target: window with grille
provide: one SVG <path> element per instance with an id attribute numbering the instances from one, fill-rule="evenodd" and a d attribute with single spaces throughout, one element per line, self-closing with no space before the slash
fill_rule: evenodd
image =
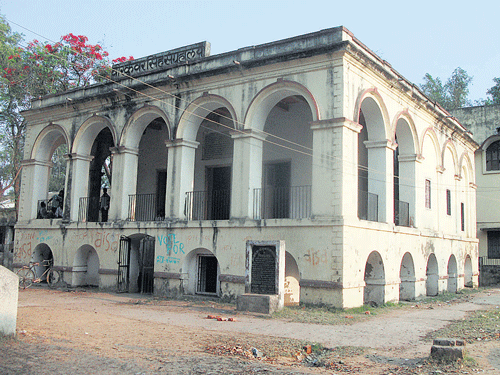
<path id="1" fill-rule="evenodd" d="M 425 207 L 429 209 L 431 208 L 431 181 L 427 179 L 425 181 Z"/>
<path id="2" fill-rule="evenodd" d="M 495 141 L 497 142 L 494 142 L 487 148 L 486 153 L 486 171 L 493 171 L 500 170 L 500 141 Z"/>
<path id="3" fill-rule="evenodd" d="M 500 231 L 489 231 L 487 232 L 488 252 L 488 258 L 491 259 L 500 259 Z"/>
<path id="4" fill-rule="evenodd" d="M 446 191 L 446 202 L 447 208 L 446 206 L 447 215 L 451 215 L 451 192 L 448 188 Z"/>

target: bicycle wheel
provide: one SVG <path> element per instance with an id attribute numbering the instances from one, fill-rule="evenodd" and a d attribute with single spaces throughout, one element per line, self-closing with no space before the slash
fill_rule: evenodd
<path id="1" fill-rule="evenodd" d="M 59 283 L 61 276 L 60 272 L 56 270 L 52 269 L 48 271 L 47 278 L 48 287 L 53 288 Z"/>
<path id="2" fill-rule="evenodd" d="M 23 289 L 29 288 L 32 284 L 34 282 L 35 276 L 34 272 L 33 272 L 30 268 L 26 267 L 19 270 L 18 270 L 17 274 L 19 278 L 19 287 Z"/>

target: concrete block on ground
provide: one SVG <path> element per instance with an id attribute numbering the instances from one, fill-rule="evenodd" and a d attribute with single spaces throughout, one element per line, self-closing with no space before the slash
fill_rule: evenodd
<path id="1" fill-rule="evenodd" d="M 266 314 L 271 314 L 279 309 L 279 296 L 277 295 L 253 294 L 248 293 L 239 295 L 237 297 L 237 311 L 245 311 L 261 313 Z"/>
<path id="2" fill-rule="evenodd" d="M 18 276 L 3 266 L 0 266 L 0 336 L 6 336 L 15 335 L 16 331 L 17 314 L 18 304 L 19 280 Z"/>
<path id="3" fill-rule="evenodd" d="M 431 357 L 436 360 L 443 361 L 455 361 L 463 359 L 466 351 L 465 346 L 466 344 L 464 340 L 456 339 L 440 338 L 433 340 L 433 345 L 431 348 Z"/>

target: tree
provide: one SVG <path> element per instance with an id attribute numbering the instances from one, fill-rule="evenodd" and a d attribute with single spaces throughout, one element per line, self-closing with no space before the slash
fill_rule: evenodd
<path id="1" fill-rule="evenodd" d="M 30 108 L 32 99 L 49 94 L 53 94 L 103 81 L 109 77 L 111 72 L 111 64 L 108 58 L 108 53 L 98 44 L 89 44 L 87 36 L 70 34 L 64 35 L 58 43 L 43 43 L 35 40 L 22 47 L 23 37 L 20 33 L 13 33 L 9 25 L 4 18 L 0 16 L 0 135 L 0 156 L 2 160 L 0 167 L 0 193 L 2 197 L 9 189 L 13 188 L 15 197 L 19 197 L 20 181 L 19 174 L 21 167 L 22 154 L 26 124 L 21 112 Z M 122 57 L 113 61 L 122 61 L 133 60 L 131 55 L 129 58 Z"/>
<path id="2" fill-rule="evenodd" d="M 495 82 L 494 86 L 487 90 L 487 94 L 491 96 L 491 101 L 487 104 L 500 104 L 500 78 L 493 78 L 494 83 Z M 487 100 L 490 101 L 489 97 Z"/>
<path id="3" fill-rule="evenodd" d="M 420 87 L 424 93 L 432 100 L 436 102 L 447 110 L 450 110 L 470 105 L 470 102 L 468 98 L 469 92 L 469 85 L 471 84 L 473 77 L 469 76 L 466 71 L 459 67 L 458 66 L 443 86 L 441 79 L 439 78 L 434 78 L 428 73 L 423 77 L 424 83 L 420 85 Z"/>

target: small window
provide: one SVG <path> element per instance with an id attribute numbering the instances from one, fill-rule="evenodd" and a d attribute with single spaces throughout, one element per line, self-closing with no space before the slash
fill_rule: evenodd
<path id="1" fill-rule="evenodd" d="M 447 215 L 451 215 L 451 192 L 448 188 L 446 191 L 446 197 L 447 211 Z"/>
<path id="2" fill-rule="evenodd" d="M 463 201 L 461 204 L 461 231 L 465 231 L 465 209 Z"/>
<path id="3" fill-rule="evenodd" d="M 431 181 L 427 179 L 425 181 L 425 207 L 429 209 L 431 208 Z"/>
<path id="4" fill-rule="evenodd" d="M 491 259 L 500 259 L 500 232 L 496 231 L 488 231 L 487 233 L 488 249 L 488 258 Z"/>
<path id="5" fill-rule="evenodd" d="M 500 141 L 495 141 L 497 142 L 494 142 L 487 148 L 486 153 L 486 171 L 493 171 L 500 170 Z"/>

